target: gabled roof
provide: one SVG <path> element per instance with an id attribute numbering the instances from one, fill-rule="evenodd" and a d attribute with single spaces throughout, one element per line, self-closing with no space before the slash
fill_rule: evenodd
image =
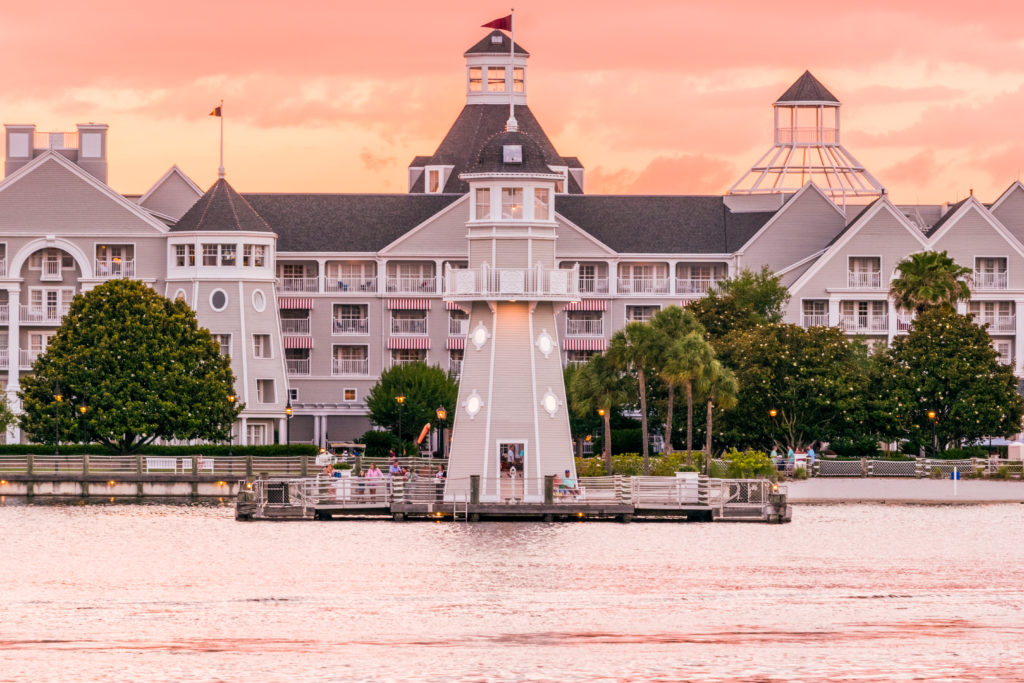
<path id="1" fill-rule="evenodd" d="M 453 166 L 443 190 L 446 193 L 467 193 L 469 184 L 459 179 L 459 175 L 469 171 L 476 161 L 485 144 L 495 135 L 504 131 L 509 115 L 508 104 L 469 104 L 464 107 L 433 155 L 424 163 L 415 165 Z M 515 106 L 515 114 L 519 130 L 539 145 L 547 162 L 557 166 L 568 166 L 564 158 L 559 155 L 527 105 Z M 580 194 L 582 190 L 570 174 L 567 187 L 569 193 Z M 410 193 L 424 193 L 424 179 L 420 178 L 414 183 Z"/>
<path id="2" fill-rule="evenodd" d="M 244 198 L 235 191 L 225 179 L 221 178 L 198 200 L 172 228 L 172 232 L 207 231 L 273 232 L 271 228 Z"/>
<path id="3" fill-rule="evenodd" d="M 173 221 L 181 218 L 184 214 L 203 194 L 202 190 L 175 164 L 145 192 L 137 201 L 140 206 L 156 214 L 161 218 L 166 217 Z"/>
<path id="4" fill-rule="evenodd" d="M 495 29 L 465 52 L 464 56 L 479 54 L 500 54 L 509 55 L 510 51 L 510 38 L 500 30 Z M 516 43 L 514 52 L 518 55 L 529 56 L 528 52 Z M 500 43 L 492 40 L 492 36 L 498 36 L 502 39 Z"/>
<path id="5" fill-rule="evenodd" d="M 556 212 L 591 235 L 596 239 L 619 253 L 701 253 L 716 254 L 731 253 L 740 247 L 768 221 L 774 212 L 733 213 L 726 207 L 721 196 L 659 196 L 559 195 L 555 202 Z"/>
<path id="6" fill-rule="evenodd" d="M 409 165 L 411 167 L 423 167 L 430 161 L 431 157 L 429 156 L 416 155 L 412 161 Z"/>
<path id="7" fill-rule="evenodd" d="M 936 223 L 931 226 L 925 234 L 927 238 L 931 238 L 953 215 L 964 203 L 968 201 L 969 197 L 968 197 L 952 205 L 950 205 L 948 209 Z"/>
<path id="8" fill-rule="evenodd" d="M 808 70 L 803 73 L 775 103 L 779 104 L 805 102 L 834 102 L 839 105 L 839 100 L 820 82 Z"/>
<path id="9" fill-rule="evenodd" d="M 867 205 L 852 218 L 844 227 L 844 228 L 833 237 L 826 246 L 826 248 L 830 247 L 843 237 L 860 219 L 863 216 L 883 198 L 880 197 Z"/>
<path id="10" fill-rule="evenodd" d="M 277 248 L 278 252 L 377 252 L 463 196 L 456 194 L 245 194 L 244 198 L 266 221 L 278 235 Z"/>

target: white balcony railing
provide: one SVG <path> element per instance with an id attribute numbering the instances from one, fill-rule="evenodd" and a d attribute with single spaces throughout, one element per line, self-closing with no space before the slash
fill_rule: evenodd
<path id="1" fill-rule="evenodd" d="M 469 269 L 453 269 L 449 267 L 446 271 L 446 291 L 452 299 L 490 298 L 535 300 L 542 299 L 570 300 L 578 297 L 578 280 L 576 268 L 570 269 L 552 269 L 539 266 L 527 269 L 496 269 L 485 265 L 479 268 Z"/>
<path id="2" fill-rule="evenodd" d="M 6 277 L 7 273 L 6 262 L 6 258 L 0 258 L 0 277 Z"/>
<path id="3" fill-rule="evenodd" d="M 25 349 L 20 350 L 20 369 L 30 369 L 35 360 L 45 351 L 40 350 Z"/>
<path id="4" fill-rule="evenodd" d="M 427 322 L 426 318 L 419 318 L 415 319 L 391 319 L 391 335 L 423 335 L 427 334 Z"/>
<path id="5" fill-rule="evenodd" d="M 828 326 L 829 323 L 828 318 L 828 314 L 802 314 L 802 326 L 806 328 L 818 326 Z"/>
<path id="6" fill-rule="evenodd" d="M 98 260 L 94 263 L 95 273 L 96 277 L 101 278 L 113 279 L 124 278 L 135 278 L 135 263 L 134 259 L 122 259 L 120 260 Z"/>
<path id="7" fill-rule="evenodd" d="M 8 368 L 9 362 L 9 347 L 2 347 L 0 350 L 0 369 L 4 369 Z"/>
<path id="8" fill-rule="evenodd" d="M 710 278 L 676 278 L 676 293 L 683 294 L 705 294 L 717 284 L 718 280 Z"/>
<path id="9" fill-rule="evenodd" d="M 896 323 L 897 332 L 908 332 L 912 326 L 914 321 L 914 315 L 907 315 L 897 314 Z"/>
<path id="10" fill-rule="evenodd" d="M 333 335 L 368 335 L 368 319 L 347 319 L 335 318 L 333 321 Z"/>
<path id="11" fill-rule="evenodd" d="M 283 277 L 278 279 L 278 287 L 280 292 L 299 292 L 314 293 L 319 291 L 319 278 L 315 277 Z"/>
<path id="12" fill-rule="evenodd" d="M 835 144 L 838 140 L 838 128 L 828 127 L 798 126 L 800 127 L 777 127 L 777 136 L 779 144 L 802 145 Z"/>
<path id="13" fill-rule="evenodd" d="M 393 367 L 398 366 L 410 365 L 416 363 L 424 363 L 426 358 L 392 358 L 391 363 Z"/>
<path id="14" fill-rule="evenodd" d="M 288 335 L 310 335 L 310 321 L 308 317 L 302 319 L 281 319 L 281 325 L 282 333 Z"/>
<path id="15" fill-rule="evenodd" d="M 449 318 L 449 335 L 466 335 L 468 332 L 468 318 Z"/>
<path id="16" fill-rule="evenodd" d="M 609 293 L 609 279 L 606 277 L 580 277 L 578 281 L 578 286 L 580 294 L 605 294 Z"/>
<path id="17" fill-rule="evenodd" d="M 874 272 L 848 271 L 848 287 L 858 289 L 876 289 L 881 287 L 881 272 Z"/>
<path id="18" fill-rule="evenodd" d="M 60 259 L 44 259 L 42 263 L 41 280 L 44 281 L 62 281 L 62 267 Z"/>
<path id="19" fill-rule="evenodd" d="M 888 332 L 888 315 L 874 316 L 848 315 L 840 316 L 840 328 L 847 332 Z"/>
<path id="20" fill-rule="evenodd" d="M 392 293 L 435 293 L 437 289 L 436 279 L 431 275 L 416 277 L 388 277 L 386 281 L 387 292 Z"/>
<path id="21" fill-rule="evenodd" d="M 1003 290 L 1008 288 L 1008 281 L 1007 272 L 989 272 L 975 271 L 973 278 L 974 288 L 978 290 Z"/>
<path id="22" fill-rule="evenodd" d="M 21 305 L 21 322 L 25 323 L 60 324 L 61 320 L 68 312 L 70 305 L 69 303 L 37 306 L 35 305 Z"/>
<path id="23" fill-rule="evenodd" d="M 975 323 L 979 325 L 989 324 L 989 333 L 997 332 L 1004 333 L 1014 333 L 1016 330 L 1016 316 L 1012 315 L 994 316 L 977 314 L 975 317 Z"/>
<path id="24" fill-rule="evenodd" d="M 286 359 L 286 367 L 288 375 L 310 375 L 310 358 L 298 359 L 290 359 Z"/>
<path id="25" fill-rule="evenodd" d="M 449 374 L 457 379 L 461 377 L 463 361 L 458 359 L 451 359 L 450 361 Z"/>
<path id="26" fill-rule="evenodd" d="M 9 322 L 9 304 L 0 304 L 0 322 Z"/>
<path id="27" fill-rule="evenodd" d="M 368 367 L 368 359 L 354 359 L 332 358 L 332 375 L 365 376 L 369 374 Z"/>
<path id="28" fill-rule="evenodd" d="M 71 150 L 78 149 L 78 135 L 77 131 L 65 132 L 50 132 L 38 131 L 34 133 L 33 142 L 34 149 L 39 150 L 47 149 L 56 150 Z"/>
<path id="29" fill-rule="evenodd" d="M 567 336 L 603 336 L 604 332 L 603 327 L 603 319 L 568 319 L 566 322 L 566 332 Z"/>
<path id="30" fill-rule="evenodd" d="M 325 280 L 325 289 L 329 292 L 338 292 L 373 293 L 377 291 L 377 281 L 375 277 L 327 277 Z"/>
<path id="31" fill-rule="evenodd" d="M 671 279 L 667 277 L 651 277 L 647 278 L 631 277 L 619 277 L 617 285 L 619 294 L 631 295 L 642 294 L 648 295 L 653 294 L 671 294 Z"/>

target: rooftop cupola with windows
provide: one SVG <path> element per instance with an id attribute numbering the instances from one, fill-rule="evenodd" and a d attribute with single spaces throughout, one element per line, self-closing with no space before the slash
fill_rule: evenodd
<path id="1" fill-rule="evenodd" d="M 526 105 L 526 69 L 529 53 L 516 43 L 514 55 L 511 50 L 511 38 L 499 30 L 494 30 L 465 52 L 467 71 L 467 104 L 508 104 L 510 100 L 516 105 Z"/>
<path id="2" fill-rule="evenodd" d="M 758 161 L 728 192 L 733 195 L 793 194 L 809 182 L 813 182 L 835 201 L 843 205 L 852 199 L 863 204 L 862 198 L 875 199 L 885 192 L 882 186 L 840 143 L 840 102 L 824 85 L 806 70 L 773 104 L 774 124 L 774 144 Z"/>
<path id="3" fill-rule="evenodd" d="M 5 165 L 5 177 L 26 165 L 35 158 L 50 150 L 64 156 L 105 184 L 108 176 L 107 151 L 107 124 L 77 124 L 75 131 L 55 132 L 46 132 L 36 131 L 35 125 L 5 125 L 6 150 Z"/>

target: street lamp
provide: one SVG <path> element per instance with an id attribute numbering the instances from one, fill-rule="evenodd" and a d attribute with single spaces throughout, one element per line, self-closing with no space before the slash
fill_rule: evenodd
<path id="1" fill-rule="evenodd" d="M 930 410 L 926 413 L 931 423 L 932 430 L 933 436 L 933 453 L 936 457 L 938 453 L 938 446 L 936 429 L 937 421 L 937 414 L 935 410 Z"/>
<path id="2" fill-rule="evenodd" d="M 231 422 L 229 426 L 229 457 L 233 456 L 233 430 L 234 416 L 232 413 L 231 418 Z M 227 399 L 232 409 L 233 414 L 233 405 L 237 399 L 237 395 L 232 394 L 227 397 Z"/>
<path id="3" fill-rule="evenodd" d="M 55 403 L 55 456 L 59 455 L 59 428 L 60 406 L 63 401 L 63 397 L 58 386 L 58 387 L 54 395 Z"/>
<path id="4" fill-rule="evenodd" d="M 771 421 L 772 443 L 772 447 L 775 448 L 775 419 L 778 414 L 778 410 L 774 408 L 769 410 L 769 414 L 772 419 Z"/>
<path id="5" fill-rule="evenodd" d="M 290 427 L 290 421 L 292 417 L 293 410 L 289 398 L 284 411 L 286 416 L 287 444 L 286 448 L 288 453 L 290 454 L 290 438 L 291 434 Z"/>
<path id="6" fill-rule="evenodd" d="M 403 394 L 399 393 L 395 398 L 396 401 L 399 407 L 398 432 L 400 455 L 404 455 L 404 442 L 402 438 L 402 408 L 406 398 Z"/>
<path id="7" fill-rule="evenodd" d="M 441 405 L 434 411 L 439 422 L 439 429 L 438 433 L 440 457 L 445 458 L 444 428 L 447 416 L 447 412 L 443 405 Z"/>

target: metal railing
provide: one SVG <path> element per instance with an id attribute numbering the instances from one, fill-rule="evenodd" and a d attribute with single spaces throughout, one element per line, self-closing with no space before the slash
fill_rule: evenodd
<path id="1" fill-rule="evenodd" d="M 78 149 L 78 133 L 74 131 L 72 132 L 35 132 L 33 138 L 33 146 L 35 150 L 42 150 L 46 149 L 55 150 L 73 150 Z"/>
<path id="2" fill-rule="evenodd" d="M 6 262 L 6 258 L 0 258 L 0 277 L 6 277 L 7 273 Z"/>
<path id="3" fill-rule="evenodd" d="M 781 144 L 809 145 L 822 144 L 836 144 L 838 140 L 838 129 L 831 127 L 826 128 L 810 127 L 778 127 L 776 131 L 777 142 Z"/>
<path id="4" fill-rule="evenodd" d="M 368 318 L 359 319 L 349 318 L 334 318 L 332 322 L 332 333 L 335 335 L 368 335 Z"/>
<path id="5" fill-rule="evenodd" d="M 304 292 L 315 293 L 319 291 L 319 277 L 281 277 L 277 282 L 279 291 L 284 292 Z"/>
<path id="6" fill-rule="evenodd" d="M 9 363 L 9 347 L 2 347 L 0 350 L 0 368 L 8 369 Z"/>
<path id="7" fill-rule="evenodd" d="M 98 260 L 94 262 L 95 276 L 99 278 L 115 279 L 120 278 L 131 278 L 135 277 L 135 263 L 134 259 L 122 259 L 120 260 Z"/>
<path id="8" fill-rule="evenodd" d="M 391 321 L 391 334 L 396 335 L 427 335 L 427 320 L 424 316 L 423 318 L 410 319 L 394 318 Z"/>
<path id="9" fill-rule="evenodd" d="M 671 279 L 667 277 L 650 277 L 646 278 L 636 277 L 619 277 L 617 284 L 617 294 L 671 294 Z"/>
<path id="10" fill-rule="evenodd" d="M 566 336 L 603 336 L 604 330 L 603 319 L 573 319 L 569 318 L 566 322 Z"/>
<path id="11" fill-rule="evenodd" d="M 58 281 L 62 280 L 62 266 L 61 259 L 55 259 L 45 258 L 42 263 L 41 275 L 40 279 L 43 281 Z"/>
<path id="12" fill-rule="evenodd" d="M 828 314 L 816 314 L 810 315 L 805 313 L 802 317 L 802 325 L 806 328 L 817 326 L 829 326 Z"/>
<path id="13" fill-rule="evenodd" d="M 462 360 L 454 359 L 450 360 L 449 374 L 457 379 L 461 378 L 463 362 Z"/>
<path id="14" fill-rule="evenodd" d="M 446 268 L 445 285 L 447 293 L 453 298 L 466 297 L 480 297 L 538 299 L 572 299 L 578 296 L 578 276 L 577 269 L 558 269 L 544 268 L 539 265 L 533 268 L 519 269 L 496 269 L 486 265 L 479 268 L 469 269 L 458 269 Z"/>
<path id="15" fill-rule="evenodd" d="M 704 294 L 717 285 L 719 280 L 714 278 L 676 278 L 676 293 L 685 294 Z"/>
<path id="16" fill-rule="evenodd" d="M 881 272 L 852 271 L 848 271 L 848 287 L 859 289 L 876 289 L 881 287 Z"/>
<path id="17" fill-rule="evenodd" d="M 310 318 L 297 319 L 285 318 L 281 320 L 282 333 L 288 335 L 306 335 L 310 334 Z"/>
<path id="18" fill-rule="evenodd" d="M 295 359 L 287 358 L 286 363 L 287 375 L 310 375 L 310 358 L 300 359 Z"/>
<path id="19" fill-rule="evenodd" d="M 1008 273 L 1005 271 L 1000 272 L 980 271 L 975 270 L 973 276 L 973 285 L 975 290 L 1000 290 L 1007 289 L 1008 285 Z"/>
<path id="20" fill-rule="evenodd" d="M 996 332 L 1013 333 L 1016 329 L 1016 315 L 993 316 L 989 315 L 976 314 L 975 319 L 975 323 L 979 325 L 989 324 L 989 332 Z"/>
<path id="21" fill-rule="evenodd" d="M 37 358 L 45 352 L 44 350 L 24 349 L 20 349 L 20 363 L 19 365 L 20 369 L 30 369 Z"/>
<path id="22" fill-rule="evenodd" d="M 9 322 L 9 304 L 0 304 L 0 322 Z"/>
<path id="23" fill-rule="evenodd" d="M 347 292 L 362 293 L 375 293 L 377 290 L 377 277 L 331 277 L 325 277 L 325 290 L 328 292 L 334 292 L 343 293 Z"/>
<path id="24" fill-rule="evenodd" d="M 888 332 L 888 315 L 863 316 L 859 315 L 841 315 L 839 319 L 839 325 L 842 330 L 849 332 Z"/>
<path id="25" fill-rule="evenodd" d="M 466 335 L 468 332 L 468 318 L 449 318 L 449 335 Z"/>
<path id="26" fill-rule="evenodd" d="M 21 304 L 21 322 L 28 323 L 60 324 L 61 320 L 68 313 L 70 306 L 69 302 L 62 304 L 48 304 L 39 306 L 30 304 Z"/>
<path id="27" fill-rule="evenodd" d="M 365 376 L 369 374 L 368 367 L 368 359 L 350 359 L 332 358 L 332 375 L 342 375 Z"/>
<path id="28" fill-rule="evenodd" d="M 693 472 L 693 476 L 675 477 L 635 476 L 631 478 L 631 503 L 638 508 L 663 507 L 677 507 L 683 505 L 702 505 L 708 503 L 708 479 Z"/>
<path id="29" fill-rule="evenodd" d="M 386 291 L 390 293 L 435 293 L 437 290 L 436 278 L 432 275 L 426 275 L 417 277 L 394 277 L 390 276 L 386 278 Z"/>
<path id="30" fill-rule="evenodd" d="M 609 278 L 605 277 L 580 277 L 578 280 L 578 290 L 580 294 L 605 294 L 609 293 Z"/>

